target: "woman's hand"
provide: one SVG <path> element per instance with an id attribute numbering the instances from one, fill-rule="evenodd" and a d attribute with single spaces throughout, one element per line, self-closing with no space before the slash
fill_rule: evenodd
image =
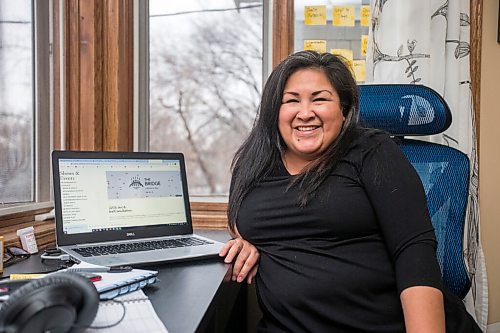
<path id="1" fill-rule="evenodd" d="M 241 282 L 246 279 L 247 283 L 250 285 L 257 272 L 259 256 L 260 256 L 257 248 L 240 236 L 237 237 L 227 242 L 219 252 L 219 256 L 225 257 L 224 262 L 227 263 L 233 263 L 232 276 L 233 281 Z"/>

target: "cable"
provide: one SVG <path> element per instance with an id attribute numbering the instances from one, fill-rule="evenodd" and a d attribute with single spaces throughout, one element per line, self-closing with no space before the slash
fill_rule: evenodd
<path id="1" fill-rule="evenodd" d="M 158 14 L 148 16 L 151 18 L 156 17 L 158 17 L 175 16 L 180 15 L 197 13 L 210 12 L 219 12 L 236 10 L 247 9 L 262 7 L 262 3 L 258 5 L 253 5 L 238 7 L 229 8 L 215 9 L 207 9 L 190 11 L 186 11 L 174 13 L 164 14 Z"/>
<path id="2" fill-rule="evenodd" d="M 124 302 L 120 300 L 116 300 L 112 299 L 111 301 L 112 301 L 121 305 L 123 309 L 123 313 L 121 317 L 120 317 L 118 321 L 112 324 L 105 325 L 101 326 L 90 326 L 84 328 L 99 329 L 104 329 L 113 327 L 117 325 L 121 322 L 122 322 L 126 314 L 126 308 Z"/>
<path id="3" fill-rule="evenodd" d="M 75 324 L 71 325 L 72 328 L 80 328 L 89 329 L 87 328 L 94 329 L 105 329 L 110 328 L 116 326 L 122 322 L 125 317 L 126 313 L 126 307 L 123 301 L 112 299 L 114 300 L 109 300 L 116 303 L 117 303 L 121 305 L 123 309 L 123 312 L 120 318 L 114 323 L 106 325 L 100 326 L 83 325 L 79 325 Z M 50 328 L 53 330 L 63 326 L 57 326 Z"/>
<path id="4" fill-rule="evenodd" d="M 69 261 L 70 259 L 70 255 L 66 254 L 61 254 L 56 256 L 47 254 L 42 254 L 40 258 L 43 260 L 52 260 Z"/>

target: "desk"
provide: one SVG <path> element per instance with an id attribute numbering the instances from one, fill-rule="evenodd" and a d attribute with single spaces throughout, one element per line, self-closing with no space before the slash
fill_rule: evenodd
<path id="1" fill-rule="evenodd" d="M 159 317 L 171 333 L 198 332 L 245 332 L 246 319 L 245 288 L 240 287 L 245 286 L 232 282 L 223 282 L 224 277 L 230 269 L 230 265 L 224 264 L 222 260 L 204 260 L 200 261 L 163 265 L 154 268 L 159 270 L 159 281 L 151 287 L 144 290 L 150 299 Z M 224 242 L 230 239 L 226 231 L 212 230 L 196 230 L 195 232 L 203 236 Z M 240 329 L 235 329 L 236 325 Z"/>
<path id="2" fill-rule="evenodd" d="M 230 265 L 224 264 L 221 259 L 204 260 L 145 267 L 159 271 L 158 282 L 144 290 L 150 299 L 158 315 L 170 333 L 209 332 L 244 332 L 246 328 L 246 291 L 245 284 L 238 284 L 234 282 L 224 282 L 224 277 L 230 268 Z M 30 258 L 5 269 L 4 276 L 12 273 L 47 272 L 52 270 L 53 266 L 49 264 L 45 265 L 40 262 L 39 255 L 35 255 Z M 225 230 L 195 230 L 198 234 L 224 242 L 229 238 Z"/>

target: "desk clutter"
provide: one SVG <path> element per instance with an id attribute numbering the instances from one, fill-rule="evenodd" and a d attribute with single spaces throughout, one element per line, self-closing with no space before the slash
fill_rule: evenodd
<path id="1" fill-rule="evenodd" d="M 38 248 L 34 231 L 34 227 L 30 226 L 22 229 L 17 230 L 17 235 L 20 239 L 21 244 L 23 249 L 28 252 L 28 253 L 33 254 L 38 252 Z"/>
<path id="2" fill-rule="evenodd" d="M 0 332 L 30 333 L 47 332 L 81 332 L 92 323 L 98 310 L 99 296 L 91 281 L 78 274 L 62 272 L 48 275 L 41 278 L 28 280 L 12 280 L 1 283 L 0 288 L 4 292 L 3 301 L 0 306 Z"/>
<path id="3" fill-rule="evenodd" d="M 0 262 L 0 274 L 3 273 L 4 268 L 9 266 L 17 262 L 27 259 L 30 255 L 38 252 L 38 248 L 35 235 L 33 226 L 29 226 L 16 231 L 16 235 L 18 236 L 21 247 L 13 246 L 6 246 L 4 236 L 0 236 L 0 258 L 3 258 Z"/>
<path id="4" fill-rule="evenodd" d="M 156 282 L 158 272 L 153 270 L 133 269 L 129 267 L 110 268 L 82 262 L 71 267 L 46 274 L 11 274 L 9 280 L 0 281 L 0 332 L 6 331 L 35 333 L 55 330 L 62 332 L 94 332 L 94 328 L 102 332 L 168 332 L 156 314 L 148 298 L 141 289 Z"/>

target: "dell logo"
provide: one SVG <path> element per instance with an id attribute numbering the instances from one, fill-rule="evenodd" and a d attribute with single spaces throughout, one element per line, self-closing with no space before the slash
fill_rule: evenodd
<path id="1" fill-rule="evenodd" d="M 126 235 L 127 237 L 134 236 L 135 236 L 135 233 L 133 232 L 127 232 Z"/>

